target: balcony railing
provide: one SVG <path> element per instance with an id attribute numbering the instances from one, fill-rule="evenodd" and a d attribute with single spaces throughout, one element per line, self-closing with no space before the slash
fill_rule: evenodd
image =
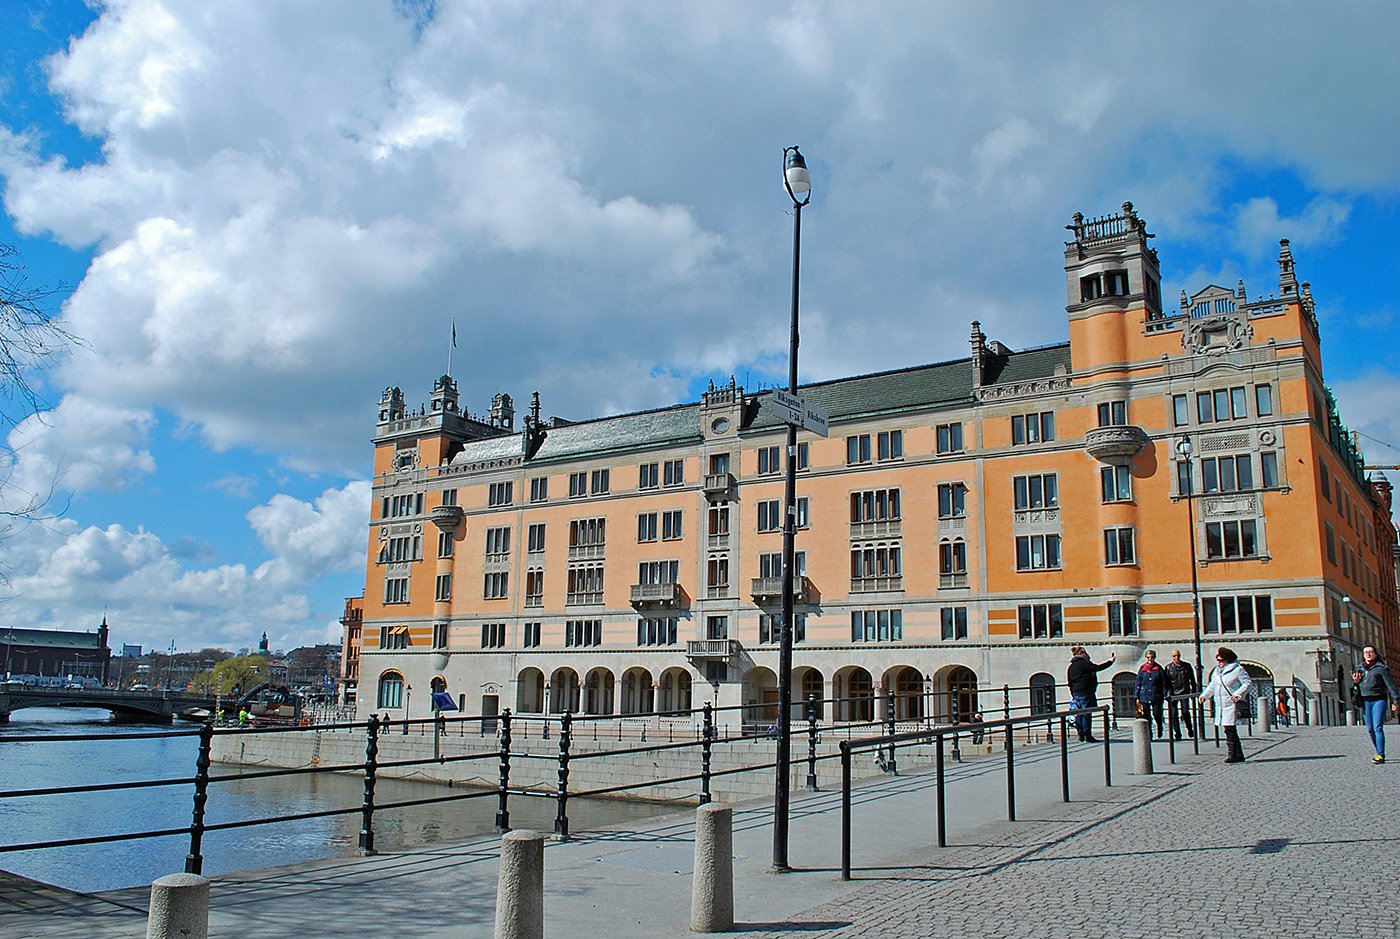
<path id="1" fill-rule="evenodd" d="M 860 578 L 851 578 L 851 593 L 867 593 L 893 591 L 902 591 L 902 575 L 883 576 Z"/>
<path id="2" fill-rule="evenodd" d="M 678 604 L 680 597 L 680 586 L 675 583 L 661 583 L 659 584 L 635 584 L 631 586 L 631 603 L 636 606 L 649 605 L 671 606 Z"/>
<path id="3" fill-rule="evenodd" d="M 566 606 L 598 605 L 603 603 L 603 593 L 600 591 L 596 592 L 592 592 L 570 593 L 566 594 Z"/>
<path id="4" fill-rule="evenodd" d="M 741 648 L 738 639 L 707 639 L 703 640 L 688 640 L 686 652 L 688 659 L 731 659 L 737 657 Z"/>
<path id="5" fill-rule="evenodd" d="M 1085 436 L 1085 450 L 1094 458 L 1100 460 L 1129 459 L 1142 452 L 1149 442 L 1148 436 L 1142 428 L 1134 425 L 1125 425 L 1095 428 L 1088 430 Z"/>
<path id="6" fill-rule="evenodd" d="M 859 522 L 851 522 L 850 527 L 850 536 L 852 540 L 863 540 L 901 537 L 901 521 L 897 519 Z"/>
<path id="7" fill-rule="evenodd" d="M 443 531 L 453 531 L 464 518 L 464 510 L 460 506 L 452 505 L 441 505 L 432 509 L 429 516 L 431 521 Z"/>
<path id="8" fill-rule="evenodd" d="M 568 560 L 581 560 L 596 559 L 604 557 L 605 551 L 605 545 L 601 544 L 586 544 L 582 545 L 571 545 L 568 550 Z"/>
<path id="9" fill-rule="evenodd" d="M 940 589 L 966 588 L 968 585 L 968 576 L 966 572 L 956 572 L 954 573 L 940 573 L 940 581 L 939 585 Z"/>
<path id="10" fill-rule="evenodd" d="M 730 472 L 708 474 L 704 477 L 703 490 L 707 496 L 726 496 L 731 492 L 735 482 L 734 477 Z"/>
<path id="11" fill-rule="evenodd" d="M 751 594 L 755 602 L 776 601 L 781 600 L 783 578 L 779 577 L 759 577 L 752 579 Z M 794 577 L 793 586 L 795 602 L 807 602 L 810 583 L 807 577 L 799 575 Z"/>

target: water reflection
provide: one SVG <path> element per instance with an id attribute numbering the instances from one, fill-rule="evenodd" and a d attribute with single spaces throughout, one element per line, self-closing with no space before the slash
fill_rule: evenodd
<path id="1" fill-rule="evenodd" d="M 0 790 L 144 779 L 179 779 L 193 777 L 198 743 L 194 737 L 139 740 L 48 743 L 7 742 L 5 738 L 23 734 L 124 732 L 144 727 L 111 724 L 105 711 L 66 709 L 31 709 L 15 713 L 9 725 L 0 725 Z M 145 789 L 69 796 L 0 799 L 0 843 L 14 843 L 189 826 L 192 814 L 192 785 L 182 784 Z M 0 854 L 0 868 L 75 890 L 96 891 L 145 884 L 164 874 L 183 871 L 189 836 L 183 835 L 100 845 Z M 362 816 L 353 814 L 210 832 L 204 837 L 204 873 L 214 875 L 353 854 L 357 850 Z M 324 775 L 232 780 L 211 785 L 205 820 L 208 824 L 338 808 L 358 808 L 363 798 L 363 780 L 356 775 Z M 458 801 L 375 812 L 375 847 L 383 852 L 436 843 L 461 841 L 493 831 L 497 800 L 493 793 Z M 671 806 L 606 799 L 570 799 L 570 830 L 578 832 L 674 811 Z M 375 799 L 380 804 L 471 792 L 432 784 L 380 778 Z M 549 799 L 511 797 L 511 826 L 552 831 L 555 803 Z M 238 773 L 237 767 L 215 763 L 211 775 Z"/>

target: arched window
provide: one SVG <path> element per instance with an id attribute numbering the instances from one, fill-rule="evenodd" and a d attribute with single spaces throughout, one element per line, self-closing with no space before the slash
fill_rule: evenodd
<path id="1" fill-rule="evenodd" d="M 387 671 L 380 676 L 377 694 L 377 707 L 396 709 L 403 706 L 403 696 L 404 680 L 402 675 L 396 671 Z"/>
<path id="2" fill-rule="evenodd" d="M 663 673 L 661 680 L 661 702 L 660 711 L 665 712 L 682 712 L 692 710 L 692 677 L 688 670 L 677 668 L 672 668 Z"/>
<path id="3" fill-rule="evenodd" d="M 844 720 L 868 722 L 874 720 L 873 692 L 873 680 L 869 672 L 863 668 L 855 667 L 847 675 L 845 681 L 845 700 L 841 709 Z"/>
<path id="4" fill-rule="evenodd" d="M 807 719 L 807 709 L 815 698 L 815 717 L 819 720 L 823 719 L 824 715 L 823 686 L 823 677 L 821 672 L 813 668 L 809 668 L 803 674 L 801 682 L 801 691 L 803 703 L 802 715 Z"/>
<path id="5" fill-rule="evenodd" d="M 964 666 L 956 666 L 948 673 L 947 682 L 950 700 L 955 718 L 960 722 L 970 722 L 979 711 L 977 677 L 971 669 Z"/>
<path id="6" fill-rule="evenodd" d="M 895 708 L 895 718 L 902 721 L 923 719 L 924 713 L 924 679 L 920 672 L 912 667 L 905 667 L 898 672 L 894 680 Z"/>

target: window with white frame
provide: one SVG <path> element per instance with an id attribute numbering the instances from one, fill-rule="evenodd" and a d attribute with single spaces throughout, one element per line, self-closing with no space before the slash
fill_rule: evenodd
<path id="1" fill-rule="evenodd" d="M 527 622 L 523 624 L 522 633 L 522 646 L 525 648 L 536 648 L 540 646 L 541 642 L 541 622 Z"/>
<path id="2" fill-rule="evenodd" d="M 759 555 L 759 578 L 780 578 L 782 574 L 782 552 L 767 552 Z M 806 551 L 794 551 L 794 576 L 806 576 Z"/>
<path id="3" fill-rule="evenodd" d="M 525 576 L 525 588 L 524 607 L 542 607 L 544 590 L 544 571 L 540 568 L 527 568 Z"/>
<path id="4" fill-rule="evenodd" d="M 963 518 L 966 514 L 966 496 L 967 488 L 965 484 L 960 482 L 939 484 L 937 488 L 939 519 Z"/>
<path id="5" fill-rule="evenodd" d="M 679 509 L 674 510 L 668 510 L 661 513 L 661 540 L 680 540 L 683 536 L 683 512 Z"/>
<path id="6" fill-rule="evenodd" d="M 1206 551 L 1208 559 L 1235 559 L 1259 557 L 1259 549 L 1256 520 L 1250 519 L 1207 522 L 1206 527 Z"/>
<path id="7" fill-rule="evenodd" d="M 483 599 L 505 599 L 508 594 L 508 572 L 488 572 L 484 576 Z"/>
<path id="8" fill-rule="evenodd" d="M 643 490 L 659 488 L 660 482 L 660 471 L 659 464 L 655 462 L 641 464 L 639 468 L 639 479 L 638 488 Z"/>
<path id="9" fill-rule="evenodd" d="M 851 611 L 851 636 L 853 642 L 891 642 L 903 640 L 902 625 L 902 610 L 898 608 L 888 609 L 863 609 Z"/>
<path id="10" fill-rule="evenodd" d="M 781 461 L 781 447 L 777 445 L 773 445 L 758 448 L 758 475 L 763 476 L 775 475 L 781 472 L 782 468 Z"/>
<path id="11" fill-rule="evenodd" d="M 903 459 L 903 449 L 902 430 L 878 432 L 877 439 L 877 459 L 882 462 Z"/>
<path id="12" fill-rule="evenodd" d="M 593 495 L 607 494 L 610 490 L 610 470 L 606 469 L 592 470 L 590 490 Z"/>
<path id="13" fill-rule="evenodd" d="M 435 601 L 446 601 L 451 599 L 452 591 L 452 575 L 448 573 L 436 575 L 435 594 Z"/>
<path id="14" fill-rule="evenodd" d="M 663 485 L 667 487 L 680 486 L 684 484 L 684 463 L 682 459 L 663 461 Z"/>
<path id="15" fill-rule="evenodd" d="M 422 492 L 383 497 L 381 508 L 381 518 L 396 518 L 423 514 L 424 496 Z"/>
<path id="16" fill-rule="evenodd" d="M 730 532 L 730 507 L 728 502 L 718 502 L 711 505 L 707 511 L 708 534 L 712 536 L 727 536 Z"/>
<path id="17" fill-rule="evenodd" d="M 653 542 L 658 539 L 658 512 L 649 512 L 638 514 L 637 541 L 640 543 Z"/>
<path id="18" fill-rule="evenodd" d="M 847 465 L 857 465 L 870 463 L 872 459 L 871 438 L 869 434 L 850 435 L 846 438 L 847 448 Z"/>
<path id="19" fill-rule="evenodd" d="M 530 480 L 530 502 L 535 503 L 539 503 L 547 501 L 548 497 L 548 477 L 537 477 Z"/>
<path id="20" fill-rule="evenodd" d="M 1139 635 L 1138 614 L 1138 606 L 1135 600 L 1120 600 L 1107 602 L 1108 630 L 1110 636 L 1135 636 Z"/>
<path id="21" fill-rule="evenodd" d="M 1052 603 L 1018 605 L 1018 634 L 1020 639 L 1035 639 L 1062 638 L 1064 633 L 1063 622 L 1063 609 L 1061 604 Z"/>
<path id="22" fill-rule="evenodd" d="M 409 602 L 409 579 L 405 577 L 390 577 L 385 580 L 384 604 L 397 604 Z"/>
<path id="23" fill-rule="evenodd" d="M 587 495 L 587 489 L 588 475 L 584 470 L 579 472 L 574 472 L 569 475 L 569 498 L 580 498 Z"/>
<path id="24" fill-rule="evenodd" d="M 507 527 L 493 527 L 485 530 L 485 553 L 488 560 L 502 560 L 510 553 L 511 529 Z"/>
<path id="25" fill-rule="evenodd" d="M 544 553 L 545 547 L 546 523 L 531 523 L 527 529 L 527 551 L 531 554 Z"/>
<path id="26" fill-rule="evenodd" d="M 1042 508 L 1058 507 L 1058 478 L 1056 473 L 1046 473 L 1013 477 L 1014 508 L 1019 511 Z"/>
<path id="27" fill-rule="evenodd" d="M 1060 536 L 1056 534 L 1038 534 L 1032 535 L 1017 536 L 1015 540 L 1017 571 L 1025 571 L 1055 569 L 1060 568 Z"/>
<path id="28" fill-rule="evenodd" d="M 433 634 L 432 638 L 433 648 L 439 649 L 446 648 L 448 644 L 448 623 L 435 623 L 433 626 Z"/>
<path id="29" fill-rule="evenodd" d="M 1201 458 L 1201 480 L 1203 493 L 1242 491 L 1252 489 L 1253 485 L 1251 456 L 1246 454 Z"/>
<path id="30" fill-rule="evenodd" d="M 1028 445 L 1055 440 L 1055 425 L 1054 412 L 1047 411 L 1021 415 L 1016 415 L 1011 418 L 1012 428 L 1012 445 Z"/>
<path id="31" fill-rule="evenodd" d="M 595 647 L 601 645 L 601 620 L 593 619 L 589 620 L 567 620 L 565 626 L 565 647 Z"/>
<path id="32" fill-rule="evenodd" d="M 482 623 L 481 628 L 481 648 L 503 648 L 506 643 L 506 623 Z"/>
<path id="33" fill-rule="evenodd" d="M 1108 465 L 1100 468 L 1101 484 L 1101 499 L 1105 503 L 1132 501 L 1133 497 L 1131 467 L 1127 465 Z"/>
<path id="34" fill-rule="evenodd" d="M 600 565 L 570 565 L 567 575 L 566 605 L 577 605 L 598 604 L 603 602 L 604 584 L 604 566 Z"/>
<path id="35" fill-rule="evenodd" d="M 782 524 L 782 518 L 779 499 L 763 500 L 757 503 L 757 531 L 762 532 L 769 532 L 781 530 Z"/>
<path id="36" fill-rule="evenodd" d="M 852 492 L 850 498 L 851 522 L 860 523 L 879 521 L 892 521 L 900 519 L 900 489 L 893 488 Z"/>
<path id="37" fill-rule="evenodd" d="M 637 626 L 637 646 L 670 646 L 677 644 L 678 634 L 678 617 L 673 617 L 639 618 Z"/>
<path id="38" fill-rule="evenodd" d="M 966 640 L 968 636 L 968 611 L 966 606 L 940 608 L 941 637 L 942 641 L 953 641 Z"/>
<path id="39" fill-rule="evenodd" d="M 491 483 L 488 488 L 488 506 L 507 506 L 513 504 L 513 481 Z"/>
<path id="40" fill-rule="evenodd" d="M 780 642 L 781 636 L 782 618 L 777 614 L 762 613 L 759 618 L 759 643 L 764 644 Z M 805 627 L 807 614 L 799 612 L 793 612 L 793 643 L 805 642 Z"/>
<path id="41" fill-rule="evenodd" d="M 936 443 L 936 453 L 941 454 L 957 453 L 963 451 L 963 428 L 961 422 L 952 422 L 952 423 L 936 425 L 935 429 Z"/>
<path id="42" fill-rule="evenodd" d="M 640 561 L 638 568 L 638 584 L 649 585 L 674 584 L 678 582 L 678 572 L 679 564 L 678 560 Z"/>
<path id="43" fill-rule="evenodd" d="M 1200 423 L 1214 423 L 1242 419 L 1248 417 L 1247 401 L 1248 397 L 1247 388 L 1242 385 L 1230 388 L 1196 392 L 1197 418 Z"/>
<path id="44" fill-rule="evenodd" d="M 1201 599 L 1202 629 L 1207 634 L 1272 632 L 1274 624 L 1273 620 L 1272 599 L 1270 595 L 1244 595 L 1238 596 L 1206 597 Z"/>
<path id="45" fill-rule="evenodd" d="M 1109 566 L 1131 565 L 1136 563 L 1135 542 L 1135 529 L 1131 527 L 1115 527 L 1104 530 L 1105 564 Z"/>
<path id="46" fill-rule="evenodd" d="M 421 536 L 417 535 L 392 536 L 381 542 L 378 559 L 379 563 L 397 563 L 421 560 Z"/>
<path id="47" fill-rule="evenodd" d="M 851 590 L 856 591 L 870 591 L 899 589 L 902 576 L 901 559 L 901 546 L 897 543 L 854 544 L 851 549 Z"/>
<path id="48" fill-rule="evenodd" d="M 1097 418 L 1099 427 L 1126 426 L 1128 422 L 1126 409 L 1127 403 L 1122 399 L 1097 404 Z"/>
<path id="49" fill-rule="evenodd" d="M 438 558 L 449 558 L 453 556 L 454 548 L 454 540 L 451 532 L 443 531 L 438 532 Z"/>

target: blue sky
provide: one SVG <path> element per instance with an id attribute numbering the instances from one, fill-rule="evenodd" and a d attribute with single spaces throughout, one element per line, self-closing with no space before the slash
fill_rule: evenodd
<path id="1" fill-rule="evenodd" d="M 1180 291 L 1243 280 L 1251 300 L 1276 291 L 1278 238 L 1287 237 L 1317 300 L 1328 380 L 1372 463 L 1400 463 L 1400 365 L 1391 292 L 1400 181 L 1399 62 L 1390 49 L 1400 11 L 1384 4 L 1349 7 L 1349 16 L 1312 4 L 1080 5 L 1071 19 L 1035 3 L 696 3 L 274 2 L 12 0 L 0 52 L 0 241 L 20 247 L 32 282 L 72 286 L 55 311 L 84 344 L 32 379 L 45 391 L 45 413 L 0 430 L 0 502 L 56 485 L 62 517 L 10 531 L 0 545 L 0 617 L 25 625 L 90 627 L 106 612 L 119 643 L 252 646 L 263 631 L 282 649 L 334 637 L 342 597 L 362 590 L 374 405 L 388 384 L 420 403 L 444 367 L 451 321 L 460 335 L 453 367 L 468 408 L 481 413 L 498 390 L 523 403 L 539 389 L 545 413 L 578 418 L 690 400 L 711 377 L 772 384 L 785 376 L 791 210 L 779 181 L 782 147 L 800 143 L 814 172 L 814 199 L 804 214 L 803 381 L 963 356 L 971 320 L 1014 349 L 1064 340 L 1062 240 L 1072 213 L 1109 214 L 1130 199 L 1156 235 L 1169 304 Z"/>

